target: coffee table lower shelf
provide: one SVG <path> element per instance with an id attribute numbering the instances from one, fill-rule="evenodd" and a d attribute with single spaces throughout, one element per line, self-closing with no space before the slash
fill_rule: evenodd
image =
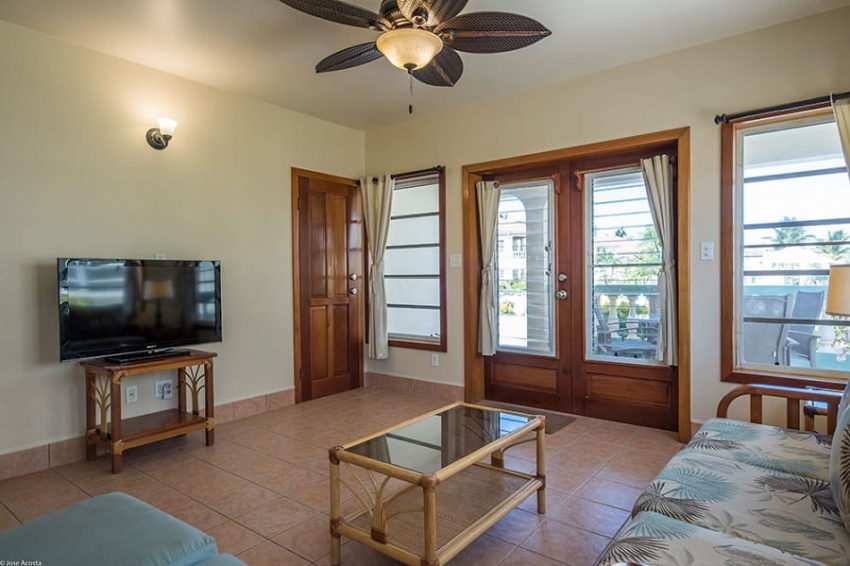
<path id="1" fill-rule="evenodd" d="M 436 489 L 436 530 L 437 564 L 446 564 L 474 540 L 529 497 L 544 487 L 544 483 L 534 476 L 477 462 L 440 483 Z M 371 512 L 365 508 L 345 518 L 336 530 L 341 535 L 372 548 L 409 566 L 421 566 L 426 552 L 426 531 L 422 489 L 411 485 L 385 507 L 385 516 L 390 518 L 386 527 L 386 543 L 374 539 L 371 529 Z"/>

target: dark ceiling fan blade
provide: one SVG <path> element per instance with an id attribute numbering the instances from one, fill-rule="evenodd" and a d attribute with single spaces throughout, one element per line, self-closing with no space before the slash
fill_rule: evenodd
<path id="1" fill-rule="evenodd" d="M 458 16 L 439 25 L 434 31 L 443 38 L 446 44 L 456 50 L 473 53 L 494 53 L 514 50 L 526 47 L 550 35 L 551 31 L 535 20 L 522 15 L 498 12 L 476 12 Z"/>
<path id="2" fill-rule="evenodd" d="M 379 29 L 384 29 L 386 25 L 378 14 L 362 8 L 337 0 L 279 0 L 285 4 L 304 13 L 334 22 L 359 27 Z"/>
<path id="3" fill-rule="evenodd" d="M 346 69 L 354 67 L 368 63 L 382 57 L 382 53 L 376 49 L 375 42 L 371 42 L 350 47 L 337 52 L 325 58 L 316 65 L 316 72 L 321 73 Z"/>
<path id="4" fill-rule="evenodd" d="M 452 18 L 458 14 L 466 7 L 468 0 L 398 0 L 398 5 L 400 10 L 407 19 L 418 26 L 425 26 L 432 27 L 437 25 Z"/>
<path id="5" fill-rule="evenodd" d="M 431 86 L 450 87 L 455 85 L 461 77 L 464 69 L 462 60 L 458 53 L 451 48 L 445 47 L 442 50 L 428 66 L 420 70 L 413 72 L 413 76 L 420 81 Z"/>

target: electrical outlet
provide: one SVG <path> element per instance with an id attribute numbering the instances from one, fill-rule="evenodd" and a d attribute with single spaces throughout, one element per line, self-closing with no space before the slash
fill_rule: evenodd
<path id="1" fill-rule="evenodd" d="M 155 399 L 173 399 L 173 392 L 174 388 L 171 380 L 159 380 L 155 382 Z"/>
<path id="2" fill-rule="evenodd" d="M 701 260 L 708 261 L 714 260 L 714 252 L 715 254 L 714 242 L 701 242 L 700 253 Z"/>
<path id="3" fill-rule="evenodd" d="M 449 263 L 451 268 L 462 268 L 462 255 L 454 253 L 449 255 Z"/>
<path id="4" fill-rule="evenodd" d="M 125 391 L 127 405 L 128 404 L 136 403 L 138 400 L 138 385 L 133 385 L 131 386 L 126 386 Z"/>
<path id="5" fill-rule="evenodd" d="M 157 252 L 154 255 L 154 259 L 159 260 L 163 260 L 167 259 L 167 253 Z"/>
<path id="6" fill-rule="evenodd" d="M 431 364 L 434 368 L 439 366 L 439 354 L 435 353 L 431 353 Z"/>

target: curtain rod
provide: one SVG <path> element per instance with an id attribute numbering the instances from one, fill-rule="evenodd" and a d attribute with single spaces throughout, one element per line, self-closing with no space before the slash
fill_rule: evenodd
<path id="1" fill-rule="evenodd" d="M 410 177 L 427 173 L 438 172 L 443 172 L 445 168 L 444 166 L 438 166 L 440 165 L 429 168 L 403 173 L 390 175 L 392 179 L 396 179 L 406 177 Z"/>
<path id="2" fill-rule="evenodd" d="M 427 173 L 436 172 L 443 172 L 446 167 L 438 165 L 433 167 L 414 171 L 390 175 L 393 180 L 406 177 L 410 177 Z M 373 181 L 376 182 L 379 180 L 377 177 L 373 177 Z M 360 185 L 360 181 L 358 180 L 356 185 Z"/>
<path id="3" fill-rule="evenodd" d="M 799 109 L 826 104 L 836 100 L 850 98 L 850 91 L 839 93 L 770 107 L 734 114 L 720 114 L 715 116 L 714 120 L 715 124 L 720 124 L 732 122 L 743 118 L 747 118 L 770 114 L 790 110 Z"/>

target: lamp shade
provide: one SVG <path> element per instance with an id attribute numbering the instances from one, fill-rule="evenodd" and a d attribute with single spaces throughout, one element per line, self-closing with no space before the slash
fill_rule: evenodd
<path id="1" fill-rule="evenodd" d="M 421 69 L 428 65 L 439 54 L 443 47 L 442 39 L 430 31 L 412 28 L 403 28 L 386 32 L 377 39 L 376 46 L 379 51 L 386 56 L 393 65 L 399 68 L 412 71 Z"/>
<path id="2" fill-rule="evenodd" d="M 169 280 L 158 281 L 152 280 L 147 280 L 144 282 L 143 293 L 144 300 L 151 300 L 170 299 L 174 297 L 174 290 L 173 281 Z"/>
<path id="3" fill-rule="evenodd" d="M 173 136 L 177 125 L 177 123 L 175 120 L 168 118 L 158 118 L 157 122 L 161 133 L 164 136 Z"/>
<path id="4" fill-rule="evenodd" d="M 826 309 L 826 313 L 831 315 L 846 316 L 850 316 L 850 265 L 832 265 L 830 268 Z"/>

